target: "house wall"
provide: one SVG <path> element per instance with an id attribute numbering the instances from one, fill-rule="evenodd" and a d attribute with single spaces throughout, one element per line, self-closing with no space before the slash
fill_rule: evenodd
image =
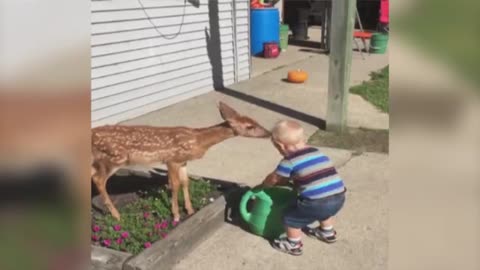
<path id="1" fill-rule="evenodd" d="M 115 123 L 135 117 L 213 90 L 215 86 L 229 85 L 250 78 L 249 50 L 249 12 L 248 0 L 140 0 L 96 0 L 92 0 L 91 5 L 92 34 L 91 38 L 92 114 L 92 126 Z"/>
<path id="2" fill-rule="evenodd" d="M 238 81 L 242 81 L 250 79 L 251 72 L 250 51 L 250 7 L 250 0 L 234 0 L 236 13 L 235 19 L 236 23 L 236 46 L 238 58 Z"/>

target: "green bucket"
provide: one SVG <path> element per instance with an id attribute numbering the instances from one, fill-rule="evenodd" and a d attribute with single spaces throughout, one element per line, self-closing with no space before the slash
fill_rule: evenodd
<path id="1" fill-rule="evenodd" d="M 285 24 L 281 24 L 280 27 L 280 47 L 281 51 L 286 51 L 288 46 L 289 28 L 289 26 Z"/>
<path id="2" fill-rule="evenodd" d="M 387 48 L 389 36 L 386 34 L 378 33 L 374 33 L 371 38 L 371 42 L 370 49 L 371 53 L 381 54 L 385 53 L 385 52 Z"/>

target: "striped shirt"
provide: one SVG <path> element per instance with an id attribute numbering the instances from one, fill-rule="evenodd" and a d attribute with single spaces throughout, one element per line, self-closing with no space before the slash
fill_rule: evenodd
<path id="1" fill-rule="evenodd" d="M 308 147 L 298 151 L 284 158 L 277 167 L 276 172 L 279 176 L 292 179 L 299 192 L 299 196 L 311 199 L 318 199 L 343 192 L 345 188 L 343 181 L 337 172 L 329 158 L 314 147 Z"/>

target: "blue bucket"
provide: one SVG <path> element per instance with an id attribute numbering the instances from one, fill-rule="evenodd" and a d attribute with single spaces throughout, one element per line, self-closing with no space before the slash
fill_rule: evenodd
<path id="1" fill-rule="evenodd" d="M 257 9 L 251 9 L 251 21 L 250 25 L 251 29 L 251 54 L 255 56 L 262 55 L 264 43 L 272 42 L 279 43 L 280 39 L 280 33 L 279 12 L 277 8 L 259 8 Z"/>

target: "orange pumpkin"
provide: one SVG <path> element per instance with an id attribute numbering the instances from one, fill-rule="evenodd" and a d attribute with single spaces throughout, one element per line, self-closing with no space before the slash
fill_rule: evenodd
<path id="1" fill-rule="evenodd" d="M 294 83 L 301 83 L 305 82 L 308 78 L 308 73 L 305 71 L 299 69 L 297 70 L 293 70 L 288 72 L 288 81 Z"/>

